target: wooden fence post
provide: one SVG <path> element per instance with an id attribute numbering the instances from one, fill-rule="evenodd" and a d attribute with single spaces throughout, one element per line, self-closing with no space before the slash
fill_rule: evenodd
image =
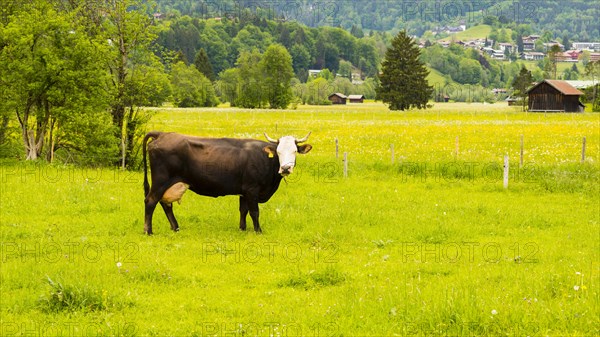
<path id="1" fill-rule="evenodd" d="M 339 157 L 339 145 L 338 138 L 335 138 L 335 145 L 336 159 L 340 158 Z"/>

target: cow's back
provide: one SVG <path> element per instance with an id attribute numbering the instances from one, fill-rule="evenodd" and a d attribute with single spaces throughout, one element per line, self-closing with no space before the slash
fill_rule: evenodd
<path id="1" fill-rule="evenodd" d="M 266 202 L 276 190 L 281 179 L 277 172 L 277 157 L 269 158 L 263 150 L 269 143 L 257 140 L 247 139 L 219 138 L 204 138 L 188 136 L 172 133 L 163 133 L 152 142 L 148 146 L 152 179 L 153 183 L 173 184 L 177 182 L 183 182 L 190 185 L 190 189 L 198 194 L 208 196 L 241 195 L 252 191 L 258 193 L 260 202 Z"/>

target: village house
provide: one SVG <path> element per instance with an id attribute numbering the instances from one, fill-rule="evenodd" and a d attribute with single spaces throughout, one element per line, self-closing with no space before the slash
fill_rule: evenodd
<path id="1" fill-rule="evenodd" d="M 543 60 L 545 56 L 545 54 L 540 52 L 523 52 L 521 55 L 521 59 L 526 60 Z"/>
<path id="2" fill-rule="evenodd" d="M 567 62 L 578 62 L 579 60 L 579 55 L 583 52 L 579 50 L 570 50 L 565 52 L 560 55 L 560 61 Z"/>
<path id="3" fill-rule="evenodd" d="M 522 37 L 523 43 L 523 51 L 531 51 L 535 50 L 535 42 L 541 37 L 538 35 L 528 35 L 530 36 L 526 36 Z"/>
<path id="4" fill-rule="evenodd" d="M 578 50 L 598 51 L 600 51 L 600 42 L 573 42 L 572 44 L 572 48 Z"/>
<path id="5" fill-rule="evenodd" d="M 545 43 L 543 44 L 545 52 L 546 51 L 550 51 L 552 47 L 556 45 L 559 46 L 560 50 L 560 51 L 564 51 L 564 45 L 556 41 L 549 41 L 551 42 Z"/>
<path id="6" fill-rule="evenodd" d="M 531 51 L 535 50 L 535 40 L 523 39 L 523 51 Z"/>
<path id="7" fill-rule="evenodd" d="M 509 53 L 512 53 L 513 51 L 514 46 L 512 44 L 508 43 L 499 43 L 498 45 L 500 50 L 503 50 L 501 51 L 506 52 L 507 49 Z"/>

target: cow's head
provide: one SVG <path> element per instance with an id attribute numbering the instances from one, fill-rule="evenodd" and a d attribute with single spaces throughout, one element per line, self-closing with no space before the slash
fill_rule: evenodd
<path id="1" fill-rule="evenodd" d="M 274 149 L 276 151 L 280 165 L 278 173 L 285 177 L 292 173 L 295 163 L 297 153 L 304 154 L 309 152 L 313 147 L 309 144 L 300 145 L 300 143 L 306 142 L 310 135 L 310 131 L 303 139 L 297 139 L 292 136 L 284 136 L 277 140 L 270 138 L 266 133 L 264 134 L 267 140 L 277 146 L 275 147 L 268 146 L 263 149 L 272 157 Z"/>

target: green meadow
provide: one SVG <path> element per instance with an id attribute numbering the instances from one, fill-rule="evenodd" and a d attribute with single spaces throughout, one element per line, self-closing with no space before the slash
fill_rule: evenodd
<path id="1" fill-rule="evenodd" d="M 173 234 L 161 209 L 155 211 L 153 236 L 143 235 L 143 172 L 104 167 L 86 167 L 7 160 L 0 162 L 1 204 L 0 336 L 591 336 L 600 334 L 600 114 L 528 114 L 502 104 L 437 104 L 427 111 L 392 112 L 379 102 L 341 106 L 299 106 L 297 110 L 246 110 L 226 107 L 201 109 L 155 108 L 147 129 L 214 137 L 263 138 L 263 131 L 274 137 L 310 134 L 311 153 L 297 157 L 297 166 L 270 201 L 260 206 L 263 235 L 238 230 L 238 197 L 212 198 L 186 193 L 180 205 L 173 206 L 182 231 Z M 509 159 L 507 189 L 503 180 L 505 155 Z M 581 160 L 585 136 L 585 160 Z"/>

